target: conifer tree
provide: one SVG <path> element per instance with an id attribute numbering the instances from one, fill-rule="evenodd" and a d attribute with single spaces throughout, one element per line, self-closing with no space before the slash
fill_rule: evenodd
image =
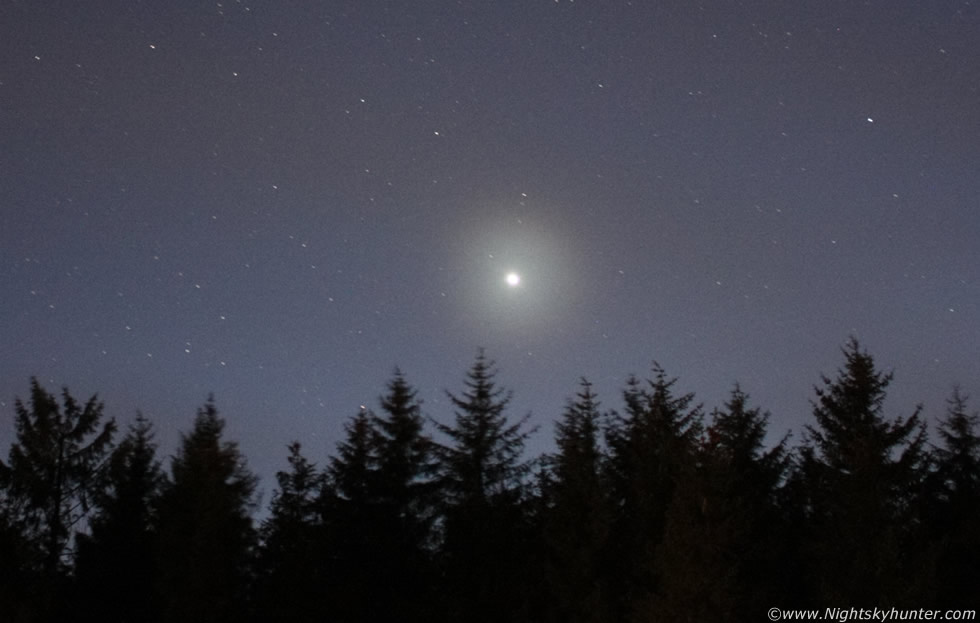
<path id="1" fill-rule="evenodd" d="M 155 509 L 164 480 L 162 469 L 156 457 L 156 445 L 153 441 L 152 423 L 139 413 L 127 434 L 111 454 L 105 476 L 105 488 L 95 496 L 95 512 L 90 522 L 89 533 L 79 534 L 75 573 L 79 588 L 78 597 L 82 603 L 100 612 L 103 621 L 152 621 L 156 606 L 153 595 L 155 580 L 152 563 L 156 523 Z"/>
<path id="2" fill-rule="evenodd" d="M 766 449 L 765 440 L 769 414 L 747 406 L 747 395 L 736 385 L 723 409 L 713 411 L 711 423 L 699 445 L 696 462 L 687 464 L 681 475 L 667 515 L 664 540 L 658 552 L 657 564 L 662 580 L 649 612 L 652 620 L 724 621 L 755 620 L 782 595 L 780 520 L 776 502 L 777 489 L 789 465 L 785 438 L 775 446 Z"/>
<path id="3" fill-rule="evenodd" d="M 363 407 L 345 426 L 346 435 L 330 461 L 324 507 L 331 553 L 338 570 L 335 586 L 338 594 L 334 604 L 340 617 L 350 621 L 401 620 L 429 620 L 429 610 L 433 521 L 435 517 L 434 444 L 424 433 L 424 422 L 417 393 L 397 369 L 380 401 L 381 415 Z"/>
<path id="4" fill-rule="evenodd" d="M 433 517 L 434 493 L 433 480 L 438 466 L 435 459 L 435 445 L 424 431 L 425 420 L 421 412 L 421 404 L 414 389 L 410 386 L 402 373 L 397 370 L 388 385 L 387 393 L 380 398 L 382 416 L 372 415 L 375 451 L 377 459 L 377 495 L 389 514 L 401 524 L 398 528 L 403 537 L 414 543 L 413 547 L 420 548 L 428 544 Z"/>
<path id="5" fill-rule="evenodd" d="M 448 437 L 451 443 L 439 447 L 444 471 L 444 485 L 455 506 L 483 507 L 496 502 L 515 502 L 520 498 L 525 477 L 530 473 L 530 465 L 522 460 L 524 445 L 531 432 L 526 429 L 529 414 L 513 423 L 508 422 L 506 410 L 512 398 L 511 392 L 498 388 L 494 379 L 496 371 L 493 364 L 481 349 L 467 375 L 464 392 L 459 396 L 446 392 L 456 410 L 454 426 L 436 423 L 438 430 Z"/>
<path id="6" fill-rule="evenodd" d="M 916 549 L 908 542 L 918 503 L 915 498 L 925 474 L 924 452 L 925 430 L 918 408 L 907 418 L 886 419 L 882 407 L 893 375 L 877 371 L 873 358 L 853 338 L 844 350 L 845 364 L 834 380 L 823 376 L 823 387 L 816 388 L 817 400 L 812 408 L 816 424 L 806 426 L 807 440 L 801 452 L 810 522 L 809 557 L 817 599 L 830 603 L 914 603 L 923 589 Z"/>
<path id="7" fill-rule="evenodd" d="M 372 414 L 373 443 L 376 460 L 373 498 L 378 507 L 379 532 L 374 539 L 375 551 L 386 561 L 377 570 L 374 580 L 383 589 L 374 620 L 431 621 L 431 594 L 433 539 L 434 522 L 436 518 L 435 445 L 424 431 L 425 422 L 417 394 L 400 371 L 396 370 L 393 378 L 389 381 L 386 394 L 380 397 L 381 415 Z"/>
<path id="8" fill-rule="evenodd" d="M 555 428 L 557 453 L 546 458 L 547 470 L 543 486 L 544 502 L 542 534 L 545 550 L 545 573 L 549 619 L 556 622 L 599 622 L 609 620 L 602 578 L 602 556 L 608 539 L 609 519 L 604 473 L 606 458 L 601 442 L 601 423 L 600 404 L 589 382 L 583 378 L 574 400 L 569 400 Z"/>
<path id="9" fill-rule="evenodd" d="M 382 562 L 375 549 L 375 540 L 379 537 L 382 526 L 377 499 L 377 459 L 375 441 L 374 418 L 369 409 L 363 407 L 344 424 L 345 438 L 337 446 L 336 454 L 330 457 L 326 475 L 326 484 L 320 501 L 323 510 L 325 547 L 330 561 L 328 586 L 331 615 L 340 620 L 357 622 L 373 620 L 374 609 L 382 605 L 377 595 L 374 577 Z"/>
<path id="10" fill-rule="evenodd" d="M 337 444 L 337 454 L 330 458 L 327 470 L 331 491 L 338 501 L 347 503 L 352 508 L 365 508 L 373 496 L 375 485 L 375 466 L 377 461 L 374 444 L 376 434 L 373 428 L 373 416 L 367 408 L 362 407 L 345 425 L 345 440 Z"/>
<path id="11" fill-rule="evenodd" d="M 696 445 L 702 429 L 701 405 L 692 406 L 694 394 L 674 395 L 673 389 L 676 379 L 668 379 L 663 369 L 655 363 L 654 376 L 645 386 L 635 377 L 629 379 L 624 394 L 625 414 L 613 414 L 607 425 L 605 433 L 610 452 L 609 469 L 612 523 L 610 545 L 606 562 L 607 576 L 616 592 L 611 595 L 614 619 L 623 620 L 634 614 L 640 617 L 658 588 L 656 553 L 663 539 L 667 510 L 674 495 L 675 484 L 686 466 L 694 460 Z"/>
<path id="12" fill-rule="evenodd" d="M 980 414 L 969 411 L 968 397 L 962 394 L 959 387 L 955 387 L 951 396 L 947 401 L 946 416 L 940 420 L 938 430 L 942 445 L 934 448 L 938 471 L 943 487 L 943 499 L 955 508 L 961 505 L 968 509 L 980 502 Z"/>
<path id="13" fill-rule="evenodd" d="M 329 554 L 324 537 L 323 518 L 321 505 L 325 484 L 325 475 L 302 454 L 300 442 L 293 442 L 288 447 L 289 471 L 280 471 L 275 475 L 278 485 L 270 505 L 270 515 L 260 527 L 261 548 L 259 553 L 256 608 L 259 620 L 317 621 L 321 621 L 330 614 L 330 605 L 324 588 L 329 578 Z"/>
<path id="14" fill-rule="evenodd" d="M 160 501 L 158 556 L 163 619 L 190 622 L 240 621 L 244 613 L 250 558 L 256 540 L 251 518 L 257 479 L 247 468 L 245 459 L 235 442 L 223 440 L 225 421 L 220 417 L 212 397 L 197 413 L 190 433 L 182 435 L 180 445 L 171 465 L 171 477 L 165 488 Z"/>
<path id="15" fill-rule="evenodd" d="M 15 420 L 16 440 L 11 447 L 7 463 L 0 461 L 0 485 L 4 489 L 7 520 L 29 540 L 35 553 L 27 563 L 28 567 L 41 573 L 52 582 L 65 571 L 65 567 L 70 561 L 70 547 L 73 531 L 84 519 L 101 484 L 100 478 L 104 461 L 111 448 L 112 437 L 117 427 L 113 419 L 103 422 L 103 405 L 94 395 L 82 405 L 64 388 L 60 405 L 55 397 L 43 389 L 36 378 L 32 378 L 29 407 L 19 399 L 15 403 Z"/>
<path id="16" fill-rule="evenodd" d="M 933 449 L 936 465 L 935 476 L 938 483 L 938 506 L 936 514 L 939 536 L 936 591 L 940 604 L 952 607 L 962 607 L 974 604 L 976 597 L 976 580 L 980 575 L 980 414 L 969 412 L 968 399 L 956 386 L 947 402 L 946 416 L 940 421 L 938 430 L 942 445 Z"/>
<path id="17" fill-rule="evenodd" d="M 532 466 L 523 460 L 524 443 L 532 432 L 526 428 L 529 415 L 510 423 L 505 412 L 512 394 L 496 386 L 494 365 L 481 349 L 467 375 L 462 395 L 447 393 L 455 409 L 454 425 L 436 424 L 450 442 L 439 447 L 442 469 L 443 490 L 446 497 L 443 554 L 450 595 L 450 618 L 471 621 L 517 621 L 526 615 L 528 596 L 526 576 L 528 566 L 522 557 L 527 551 L 528 530 L 523 509 L 525 482 Z"/>
<path id="18" fill-rule="evenodd" d="M 304 534 L 306 527 L 314 525 L 320 520 L 318 501 L 324 487 L 324 476 L 310 460 L 303 456 L 300 442 L 292 442 L 288 447 L 289 471 L 279 471 L 276 475 L 278 487 L 273 496 L 270 506 L 270 517 L 263 522 L 262 529 L 263 541 L 268 548 L 276 549 L 283 548 L 282 555 L 288 555 L 292 549 L 302 547 L 307 538 Z"/>

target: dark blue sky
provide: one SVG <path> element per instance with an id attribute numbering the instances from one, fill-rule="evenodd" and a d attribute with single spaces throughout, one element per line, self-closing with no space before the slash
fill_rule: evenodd
<path id="1" fill-rule="evenodd" d="M 839 347 L 853 334 L 896 376 L 886 409 L 905 416 L 921 401 L 930 417 L 940 415 L 954 382 L 980 399 L 980 9 L 972 2 L 744 1 L 297 2 L 5 2 L 0 10 L 0 447 L 13 440 L 13 398 L 26 395 L 31 374 L 53 391 L 66 384 L 79 397 L 99 392 L 109 414 L 126 423 L 139 408 L 156 423 L 165 454 L 211 391 L 268 492 L 294 438 L 321 463 L 337 442 L 343 421 L 364 405 L 373 406 L 397 364 L 419 391 L 429 415 L 446 423 L 452 417 L 443 390 L 457 391 L 479 345 L 498 363 L 501 383 L 514 391 L 513 416 L 530 411 L 541 428 L 532 453 L 549 447 L 553 421 L 583 375 L 593 381 L 606 407 L 616 407 L 627 374 L 647 375 L 654 359 L 710 409 L 739 381 L 755 403 L 771 411 L 774 436 L 808 422 L 813 385 L 843 363 Z M 522 273 L 520 288 L 505 285 L 508 270 Z"/>

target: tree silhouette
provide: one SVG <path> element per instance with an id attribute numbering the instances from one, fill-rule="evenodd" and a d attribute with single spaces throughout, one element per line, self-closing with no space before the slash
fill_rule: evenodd
<path id="1" fill-rule="evenodd" d="M 682 472 L 666 518 L 665 537 L 658 551 L 657 564 L 662 581 L 650 612 L 653 620 L 724 621 L 754 620 L 781 595 L 780 521 L 776 503 L 776 492 L 789 464 L 785 439 L 769 449 L 765 444 L 768 414 L 747 406 L 747 395 L 736 385 L 723 409 L 715 410 L 698 450 L 697 461 L 686 465 Z"/>
<path id="2" fill-rule="evenodd" d="M 345 438 L 337 446 L 337 453 L 330 458 L 327 474 L 327 484 L 321 500 L 324 515 L 325 545 L 330 561 L 328 589 L 332 616 L 345 621 L 371 621 L 375 610 L 382 605 L 375 595 L 374 575 L 383 563 L 373 543 L 382 528 L 376 493 L 376 469 L 377 461 L 372 414 L 364 407 L 344 424 Z"/>
<path id="3" fill-rule="evenodd" d="M 40 557 L 35 563 L 48 578 L 53 579 L 70 560 L 68 549 L 74 527 L 80 523 L 89 511 L 93 496 L 100 486 L 100 475 L 104 460 L 110 449 L 116 425 L 112 419 L 102 424 L 103 404 L 93 395 L 83 406 L 65 388 L 62 393 L 62 405 L 40 386 L 36 378 L 31 378 L 30 408 L 19 399 L 15 403 L 15 426 L 17 439 L 11 447 L 7 464 L 0 461 L 0 480 L 5 490 L 10 515 L 25 529 L 28 537 L 34 544 Z"/>
<path id="4" fill-rule="evenodd" d="M 374 444 L 375 436 L 372 417 L 368 409 L 362 407 L 344 426 L 346 435 L 345 440 L 337 444 L 337 454 L 331 457 L 327 471 L 332 491 L 338 499 L 349 504 L 353 508 L 364 508 L 371 499 L 373 493 L 374 475 L 376 460 Z"/>
<path id="5" fill-rule="evenodd" d="M 430 437 L 424 433 L 425 420 L 421 412 L 421 404 L 414 389 L 410 386 L 401 372 L 397 370 L 389 383 L 387 394 L 380 398 L 382 416 L 372 415 L 372 420 L 377 461 L 377 495 L 389 514 L 403 524 L 398 528 L 405 538 L 414 543 L 412 547 L 421 549 L 429 543 L 431 526 L 434 516 L 435 491 L 433 483 L 438 467 L 435 457 L 436 447 Z"/>
<path id="6" fill-rule="evenodd" d="M 89 523 L 89 533 L 79 534 L 75 570 L 80 601 L 99 613 L 103 621 L 152 620 L 156 605 L 154 599 L 153 547 L 156 525 L 155 507 L 165 478 L 156 457 L 156 445 L 153 441 L 152 423 L 139 414 L 124 438 L 111 454 L 105 476 L 105 487 L 95 495 L 95 512 Z"/>
<path id="7" fill-rule="evenodd" d="M 601 446 L 601 417 L 598 400 L 589 382 L 582 378 L 576 398 L 568 402 L 555 428 L 557 453 L 544 459 L 548 467 L 542 488 L 544 497 L 542 536 L 546 559 L 545 570 L 549 617 L 552 621 L 593 623 L 609 620 L 601 572 L 602 559 L 609 533 L 609 517 L 604 474 L 607 458 Z"/>
<path id="8" fill-rule="evenodd" d="M 922 589 L 915 580 L 914 550 L 908 542 L 917 502 L 913 498 L 921 488 L 924 471 L 925 429 L 917 408 L 909 418 L 885 419 L 883 405 L 892 375 L 877 371 L 873 358 L 853 338 L 844 350 L 845 365 L 833 380 L 823 376 L 823 387 L 817 387 L 813 413 L 816 424 L 806 426 L 807 440 L 801 452 L 803 476 L 809 499 L 807 504 L 812 532 L 810 536 L 810 566 L 818 598 L 830 603 L 912 603 Z"/>
<path id="9" fill-rule="evenodd" d="M 374 499 L 378 506 L 379 531 L 375 536 L 374 544 L 385 561 L 374 580 L 381 590 L 380 606 L 384 608 L 374 620 L 431 620 L 431 594 L 433 530 L 436 517 L 436 483 L 434 479 L 438 466 L 435 460 L 435 445 L 424 432 L 425 423 L 416 391 L 410 386 L 402 373 L 397 370 L 387 387 L 387 393 L 380 398 L 381 416 L 372 413 L 376 466 Z"/>
<path id="10" fill-rule="evenodd" d="M 496 387 L 494 363 L 480 350 L 473 365 L 468 371 L 464 391 L 461 395 L 447 394 L 455 408 L 455 421 L 453 426 L 436 423 L 438 430 L 449 438 L 450 444 L 440 446 L 445 488 L 455 506 L 485 506 L 495 502 L 515 502 L 521 496 L 524 479 L 530 471 L 530 464 L 522 461 L 524 445 L 531 432 L 526 429 L 529 414 L 511 425 L 505 414 L 513 393 Z"/>
<path id="11" fill-rule="evenodd" d="M 522 505 L 525 482 L 532 466 L 523 460 L 524 444 L 531 432 L 525 428 L 529 415 L 510 424 L 505 413 L 512 394 L 496 386 L 494 365 L 480 349 L 465 381 L 465 389 L 461 395 L 447 393 L 455 409 L 454 425 L 436 424 L 450 442 L 439 447 L 442 469 L 443 490 L 446 497 L 443 555 L 448 586 L 450 617 L 457 620 L 480 621 L 518 620 L 525 615 L 528 597 L 526 575 L 528 568 L 521 558 L 527 551 L 528 530 Z"/>
<path id="12" fill-rule="evenodd" d="M 973 507 L 980 499 L 980 414 L 969 411 L 968 398 L 956 387 L 947 402 L 946 416 L 940 420 L 938 430 L 942 445 L 934 448 L 937 464 L 937 469 L 943 488 L 943 498 L 954 508 L 962 505 L 967 509 Z"/>
<path id="13" fill-rule="evenodd" d="M 237 445 L 224 439 L 225 423 L 211 398 L 200 408 L 164 474 L 158 461 L 151 423 L 140 414 L 114 449 L 114 426 L 95 397 L 80 404 L 65 390 L 57 400 L 32 379 L 30 401 L 15 401 L 15 440 L 0 467 L 0 619 L 17 623 L 60 621 L 86 615 L 107 621 L 387 621 L 560 622 L 754 620 L 769 606 L 820 607 L 831 605 L 970 608 L 975 604 L 980 543 L 980 418 L 957 387 L 937 425 L 937 445 L 928 446 L 919 408 L 906 418 L 886 418 L 885 397 L 893 376 L 878 370 L 872 357 L 853 339 L 843 349 L 844 363 L 833 378 L 821 377 L 801 448 L 787 448 L 787 437 L 768 441 L 769 414 L 753 407 L 738 385 L 706 421 L 692 394 L 675 394 L 675 382 L 655 363 L 650 380 L 631 377 L 622 393 L 622 412 L 603 412 L 591 385 L 584 378 L 555 423 L 555 451 L 533 461 L 525 457 L 529 417 L 509 418 L 511 392 L 498 386 L 496 366 L 479 350 L 459 393 L 447 392 L 454 417 L 430 437 L 417 393 L 397 368 L 373 411 L 363 407 L 345 423 L 343 436 L 321 470 L 294 441 L 259 532 L 252 527 L 256 481 Z"/>
<path id="14" fill-rule="evenodd" d="M 434 444 L 424 433 L 424 421 L 416 394 L 402 373 L 397 370 L 380 399 L 381 415 L 364 408 L 345 424 L 346 436 L 330 461 L 324 509 L 331 555 L 337 569 L 335 609 L 344 620 L 431 620 L 432 534 L 435 519 Z"/>
<path id="15" fill-rule="evenodd" d="M 635 377 L 631 377 L 623 394 L 626 413 L 613 415 L 607 425 L 605 433 L 610 450 L 609 468 L 612 522 L 605 574 L 616 591 L 612 596 L 615 618 L 622 621 L 633 613 L 640 617 L 658 588 L 656 552 L 663 539 L 667 511 L 674 496 L 675 484 L 688 464 L 693 461 L 697 442 L 702 428 L 701 406 L 692 406 L 694 394 L 675 396 L 672 389 L 677 379 L 668 379 L 663 369 L 655 364 L 653 378 L 645 386 Z"/>
<path id="16" fill-rule="evenodd" d="M 975 579 L 980 576 L 980 415 L 969 411 L 967 398 L 957 386 L 948 400 L 946 414 L 940 421 L 938 430 L 942 445 L 933 449 L 936 465 L 935 478 L 938 483 L 938 506 L 936 514 L 939 529 L 937 572 L 937 595 L 941 603 L 950 607 L 961 607 L 975 603 L 976 595 Z"/>
<path id="17" fill-rule="evenodd" d="M 179 449 L 171 464 L 171 478 L 161 497 L 158 558 L 160 567 L 160 592 L 163 597 L 162 610 L 164 620 L 195 621 L 239 621 L 242 615 L 245 602 L 250 559 L 255 539 L 251 518 L 257 479 L 247 468 L 245 460 L 236 443 L 222 440 L 225 423 L 219 416 L 212 398 L 197 412 L 191 432 L 182 436 Z"/>
<path id="18" fill-rule="evenodd" d="M 260 532 L 262 546 L 259 553 L 256 608 L 259 620 L 320 621 L 330 613 L 329 602 L 324 587 L 329 577 L 329 558 L 323 524 L 322 502 L 326 477 L 316 466 L 302 455 L 300 442 L 293 442 L 288 447 L 289 471 L 279 471 L 276 475 L 278 486 L 270 505 L 270 516 L 263 522 Z"/>

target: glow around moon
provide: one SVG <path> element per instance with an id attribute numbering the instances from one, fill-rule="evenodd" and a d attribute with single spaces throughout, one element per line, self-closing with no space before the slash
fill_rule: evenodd
<path id="1" fill-rule="evenodd" d="M 455 314 L 473 330 L 474 340 L 486 342 L 503 335 L 538 339 L 559 327 L 567 327 L 570 319 L 577 322 L 579 317 L 571 312 L 578 308 L 573 303 L 582 287 L 572 279 L 576 262 L 569 252 L 578 247 L 576 233 L 558 210 L 535 205 L 509 208 L 501 203 L 490 203 L 479 211 L 488 216 L 460 223 L 457 235 L 446 239 L 452 241 L 453 264 L 464 270 L 446 273 L 447 277 L 455 277 L 458 287 L 450 300 L 456 304 Z"/>

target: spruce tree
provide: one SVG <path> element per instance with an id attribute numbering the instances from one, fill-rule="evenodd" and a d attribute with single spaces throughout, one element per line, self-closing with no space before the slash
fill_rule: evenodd
<path id="1" fill-rule="evenodd" d="M 602 560 L 609 533 L 609 517 L 604 475 L 606 456 L 601 444 L 601 421 L 600 404 L 589 382 L 583 378 L 574 400 L 569 400 L 555 428 L 557 452 L 545 459 L 547 467 L 545 482 L 542 486 L 545 506 L 542 512 L 542 535 L 545 552 L 544 574 L 549 617 L 551 621 L 593 623 L 610 620 L 602 578 Z"/>
<path id="2" fill-rule="evenodd" d="M 871 604 L 876 603 L 913 604 L 923 590 L 927 578 L 921 578 L 919 552 L 910 541 L 923 477 L 925 430 L 918 408 L 907 418 L 886 419 L 883 406 L 892 376 L 877 370 L 873 359 L 853 338 L 844 350 L 845 364 L 834 380 L 823 376 L 823 386 L 816 389 L 817 399 L 813 406 L 814 425 L 806 426 L 806 442 L 801 452 L 810 522 L 809 545 L 810 584 L 816 589 L 815 599 L 825 603 Z"/>
<path id="3" fill-rule="evenodd" d="M 940 604 L 950 607 L 963 607 L 976 604 L 976 581 L 980 574 L 980 415 L 969 410 L 968 399 L 957 386 L 948 400 L 946 414 L 940 421 L 938 430 L 942 445 L 934 448 L 935 478 L 938 483 L 938 502 L 934 522 L 937 526 L 938 550 L 936 591 Z"/>
<path id="4" fill-rule="evenodd" d="M 944 500 L 954 509 L 961 506 L 968 510 L 980 502 L 980 414 L 969 411 L 968 398 L 956 386 L 947 402 L 946 416 L 940 420 L 938 430 L 942 445 L 934 448 L 938 474 L 942 483 Z"/>
<path id="5" fill-rule="evenodd" d="M 156 454 L 151 422 L 139 414 L 126 435 L 110 456 L 105 476 L 105 487 L 95 498 L 95 513 L 91 520 L 89 533 L 79 534 L 75 573 L 78 586 L 78 598 L 83 605 L 100 612 L 103 621 L 152 621 L 156 606 L 154 597 L 153 548 L 156 525 L 156 505 L 165 478 Z"/>
<path id="6" fill-rule="evenodd" d="M 434 444 L 424 432 L 424 422 L 417 394 L 400 371 L 396 371 L 380 400 L 380 415 L 364 407 L 345 424 L 345 437 L 330 460 L 322 505 L 329 551 L 336 568 L 333 584 L 337 596 L 332 600 L 336 616 L 349 621 L 402 620 L 431 620 L 433 531 L 436 504 Z"/>
<path id="7" fill-rule="evenodd" d="M 261 532 L 265 549 L 276 552 L 276 557 L 289 558 L 294 551 L 302 549 L 308 540 L 307 529 L 320 521 L 318 499 L 322 493 L 324 485 L 324 476 L 310 460 L 303 456 L 300 442 L 292 442 L 288 447 L 289 471 L 278 471 L 276 477 L 278 486 L 270 504 L 270 516 L 263 522 Z"/>
<path id="8" fill-rule="evenodd" d="M 769 414 L 747 406 L 747 395 L 736 385 L 723 409 L 716 409 L 698 447 L 697 461 L 687 464 L 681 475 L 666 518 L 665 537 L 658 551 L 657 565 L 662 581 L 649 613 L 654 620 L 719 621 L 755 620 L 782 595 L 781 524 L 776 501 L 778 488 L 789 465 L 785 439 L 768 449 L 765 440 Z"/>
<path id="9" fill-rule="evenodd" d="M 260 530 L 261 542 L 258 567 L 256 608 L 259 620 L 317 621 L 321 621 L 332 611 L 324 588 L 329 578 L 329 554 L 325 540 L 321 504 L 325 483 L 325 475 L 302 454 L 300 442 L 293 442 L 288 447 L 289 470 L 276 472 L 278 486 L 270 505 L 270 515 L 263 523 Z"/>
<path id="10" fill-rule="evenodd" d="M 436 423 L 438 430 L 449 438 L 450 443 L 440 447 L 445 488 L 454 506 L 482 507 L 496 503 L 517 502 L 522 494 L 524 481 L 532 466 L 522 460 L 524 445 L 531 432 L 526 428 L 529 414 L 511 424 L 507 419 L 506 410 L 512 398 L 512 393 L 498 387 L 494 378 L 497 372 L 492 361 L 480 350 L 473 365 L 467 373 L 464 392 L 458 396 L 448 391 L 447 395 L 455 409 L 455 420 L 452 426 Z"/>
<path id="11" fill-rule="evenodd" d="M 425 423 L 417 393 L 397 369 L 380 401 L 380 415 L 372 414 L 373 445 L 376 459 L 373 500 L 378 506 L 379 533 L 373 536 L 376 553 L 384 557 L 385 563 L 378 570 L 374 580 L 383 590 L 375 620 L 431 621 L 433 532 L 436 515 L 436 476 L 435 445 L 424 431 Z"/>
<path id="12" fill-rule="evenodd" d="M 656 554 L 664 536 L 667 511 L 674 496 L 675 484 L 695 456 L 696 445 L 702 429 L 701 405 L 693 405 L 694 394 L 674 395 L 673 389 L 676 379 L 669 379 L 662 367 L 654 364 L 654 377 L 645 384 L 635 377 L 630 378 L 623 393 L 625 408 L 624 414 L 613 414 L 606 426 L 605 435 L 610 450 L 609 477 L 612 523 L 610 543 L 605 564 L 607 576 L 615 592 L 609 595 L 616 620 L 623 620 L 635 614 L 641 621 L 659 585 Z"/>
<path id="13" fill-rule="evenodd" d="M 532 466 L 523 460 L 524 445 L 531 431 L 526 428 L 529 415 L 511 423 L 505 414 L 512 394 L 496 386 L 494 365 L 481 349 L 467 375 L 462 395 L 446 392 L 455 408 L 454 425 L 436 424 L 450 442 L 439 447 L 445 500 L 443 556 L 450 597 L 448 605 L 450 618 L 471 621 L 516 621 L 526 616 L 529 595 L 526 573 L 528 529 L 523 505 L 526 481 Z"/>
<path id="14" fill-rule="evenodd" d="M 367 408 L 362 407 L 344 426 L 345 432 L 345 439 L 337 445 L 337 454 L 330 458 L 327 470 L 331 491 L 338 502 L 355 509 L 366 507 L 374 494 L 375 484 L 376 456 L 374 443 L 376 434 L 373 428 L 373 416 Z"/>
<path id="15" fill-rule="evenodd" d="M 375 451 L 377 462 L 377 495 L 389 514 L 402 524 L 398 529 L 414 548 L 423 548 L 428 544 L 433 518 L 434 491 L 433 480 L 438 466 L 435 457 L 435 445 L 424 431 L 425 423 L 417 393 L 397 369 L 387 388 L 387 393 L 380 398 L 382 416 L 372 415 Z"/>
<path id="16" fill-rule="evenodd" d="M 374 621 L 375 608 L 384 607 L 377 595 L 379 588 L 374 581 L 383 561 L 374 547 L 383 527 L 377 499 L 377 460 L 373 416 L 367 408 L 363 407 L 345 423 L 345 438 L 337 446 L 337 453 L 331 457 L 326 471 L 327 481 L 320 502 L 323 514 L 325 546 L 330 562 L 327 587 L 332 615 L 339 620 L 354 622 Z"/>
<path id="17" fill-rule="evenodd" d="M 163 619 L 190 622 L 240 621 L 245 609 L 250 558 L 255 542 L 251 513 L 255 506 L 256 477 L 247 468 L 245 459 L 235 442 L 223 440 L 225 422 L 219 415 L 212 398 L 197 413 L 190 433 L 182 435 L 178 451 L 171 464 L 171 475 L 160 500 L 158 556 Z"/>
<path id="18" fill-rule="evenodd" d="M 29 546 L 17 548 L 27 572 L 40 574 L 45 584 L 41 592 L 53 590 L 60 584 L 70 562 L 73 531 L 81 526 L 101 485 L 101 475 L 116 427 L 114 420 L 103 421 L 103 405 L 94 395 L 82 405 L 64 388 L 61 403 L 32 377 L 30 403 L 25 405 L 19 398 L 15 403 L 15 420 L 16 440 L 11 446 L 7 463 L 0 461 L 0 482 L 4 495 L 3 517 L 8 535 L 18 535 L 27 541 L 13 540 Z"/>

